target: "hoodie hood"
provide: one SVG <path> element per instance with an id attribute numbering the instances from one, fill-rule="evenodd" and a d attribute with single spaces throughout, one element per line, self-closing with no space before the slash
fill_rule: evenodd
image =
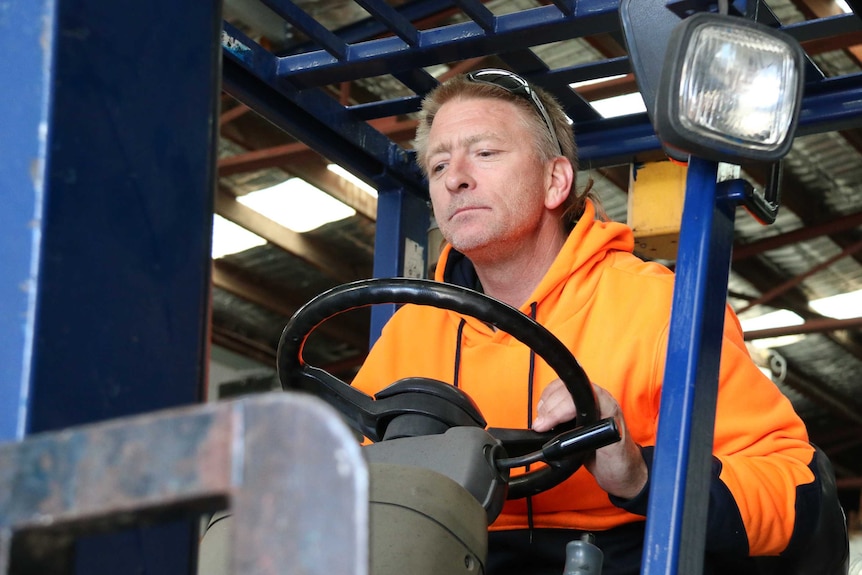
<path id="1" fill-rule="evenodd" d="M 598 263 L 618 252 L 632 253 L 634 246 L 633 232 L 628 226 L 615 222 L 595 220 L 596 209 L 592 202 L 587 201 L 583 215 L 569 235 L 560 252 L 543 278 L 531 295 L 519 308 L 524 313 L 532 316 L 536 313 L 536 306 L 540 317 L 543 303 L 549 300 L 553 303 L 565 296 L 568 302 L 580 308 L 591 295 L 598 279 L 597 275 L 592 273 Z M 434 279 L 481 291 L 481 285 L 472 262 L 464 255 L 447 243 L 441 252 Z"/>

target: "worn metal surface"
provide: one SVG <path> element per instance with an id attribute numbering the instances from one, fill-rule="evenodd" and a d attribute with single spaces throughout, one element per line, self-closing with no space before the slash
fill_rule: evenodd
<path id="1" fill-rule="evenodd" d="M 200 402 L 207 372 L 214 170 L 219 108 L 221 1 L 30 0 L 0 3 L 0 93 L 6 105 L 0 113 L 0 194 L 4 199 L 0 227 L 0 441 L 19 440 L 31 434 Z M 79 546 L 75 553 L 79 572 L 89 575 L 140 574 L 187 575 L 194 524 L 161 525 Z M 148 549 L 159 549 L 157 565 Z"/>
<path id="2" fill-rule="evenodd" d="M 320 400 L 306 395 L 277 393 L 257 396 L 244 400 L 162 411 L 157 413 L 37 435 L 20 442 L 0 444 L 0 573 L 72 574 L 69 561 L 71 543 L 77 535 L 227 508 L 232 511 L 237 528 L 232 544 L 234 574 L 367 574 L 368 472 L 357 443 L 337 414 Z"/>

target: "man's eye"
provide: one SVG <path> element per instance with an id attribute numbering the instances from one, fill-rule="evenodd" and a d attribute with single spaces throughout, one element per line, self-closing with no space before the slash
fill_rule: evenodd
<path id="1" fill-rule="evenodd" d="M 477 154 L 478 156 L 483 157 L 490 157 L 494 155 L 495 155 L 495 151 L 491 150 L 480 150 Z"/>
<path id="2" fill-rule="evenodd" d="M 432 173 L 437 174 L 441 173 L 444 169 L 445 169 L 446 165 L 445 163 L 438 163 L 440 164 L 435 164 L 432 168 Z"/>

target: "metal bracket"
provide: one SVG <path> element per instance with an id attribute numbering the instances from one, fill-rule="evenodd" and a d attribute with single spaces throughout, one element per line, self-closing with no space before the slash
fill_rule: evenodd
<path id="1" fill-rule="evenodd" d="M 250 399 L 182 408 L 32 436 L 23 441 L 0 445 L 0 573 L 72 574 L 75 566 L 67 564 L 77 535 L 230 508 L 237 531 L 231 541 L 232 573 L 250 575 L 278 572 L 306 575 L 341 574 L 368 575 L 368 470 L 357 442 L 336 412 L 320 399 L 302 394 L 263 394 Z"/>
<path id="2" fill-rule="evenodd" d="M 780 205 L 780 190 L 783 174 L 783 165 L 781 161 L 772 163 L 766 185 L 763 192 L 759 192 L 750 182 L 742 179 L 727 180 L 719 183 L 719 192 L 726 198 L 737 202 L 744 206 L 751 215 L 763 225 L 770 225 L 776 221 Z"/>

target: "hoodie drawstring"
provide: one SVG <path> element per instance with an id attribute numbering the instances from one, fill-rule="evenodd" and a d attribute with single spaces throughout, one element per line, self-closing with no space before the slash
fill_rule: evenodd
<path id="1" fill-rule="evenodd" d="M 527 416 L 527 428 L 532 430 L 532 422 L 533 420 L 532 411 L 534 388 L 535 352 L 531 347 L 529 362 L 528 389 Z M 529 536 L 530 544 L 532 542 L 534 527 L 532 496 L 527 496 L 526 502 Z M 532 302 L 530 308 L 530 316 L 535 322 L 537 314 L 537 302 Z M 525 469 L 529 472 L 529 464 Z"/>
<path id="2" fill-rule="evenodd" d="M 535 360 L 536 356 L 535 351 L 530 349 L 528 381 L 527 422 L 527 429 L 532 429 L 532 425 L 533 417 L 532 410 L 534 391 Z M 462 317 L 457 328 L 453 381 L 453 386 L 457 388 L 459 384 L 463 331 L 467 321 Z M 531 544 L 534 529 L 534 525 L 532 501 L 532 496 L 527 496 L 526 501 L 529 536 L 529 539 Z M 537 314 L 537 302 L 532 302 L 530 308 L 530 316 L 535 322 Z M 525 469 L 529 472 L 529 464 Z"/>
<path id="3" fill-rule="evenodd" d="M 459 381 L 462 343 L 463 331 L 466 322 L 465 318 L 461 318 L 457 332 L 456 341 L 455 358 L 454 365 L 453 386 L 457 388 L 459 387 Z"/>

